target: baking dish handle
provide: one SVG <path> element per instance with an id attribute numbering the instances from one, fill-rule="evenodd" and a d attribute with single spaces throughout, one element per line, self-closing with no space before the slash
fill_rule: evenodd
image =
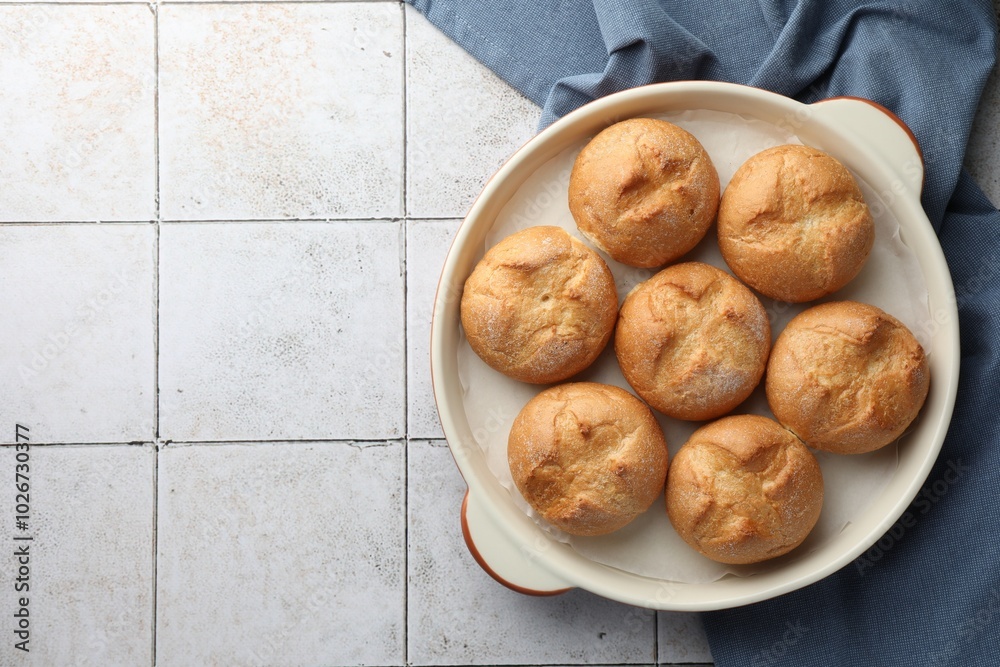
<path id="1" fill-rule="evenodd" d="M 570 590 L 566 582 L 554 576 L 536 562 L 539 552 L 553 547 L 548 540 L 540 535 L 538 545 L 524 545 L 520 547 L 514 545 L 495 523 L 475 494 L 467 491 L 461 507 L 461 521 L 464 538 L 471 554 L 486 573 L 505 586 L 522 594 L 541 596 L 556 595 Z"/>
<path id="2" fill-rule="evenodd" d="M 890 110 L 871 100 L 855 97 L 833 97 L 815 103 L 810 107 L 816 114 L 821 114 L 838 125 L 845 126 L 873 147 L 888 161 L 896 176 L 893 182 L 893 188 L 899 194 L 905 192 L 919 200 L 922 191 L 924 175 L 924 166 L 922 152 L 915 136 L 906 124 Z"/>

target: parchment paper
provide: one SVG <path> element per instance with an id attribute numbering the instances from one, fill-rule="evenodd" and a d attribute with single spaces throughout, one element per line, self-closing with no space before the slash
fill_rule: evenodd
<path id="1" fill-rule="evenodd" d="M 844 456 L 815 452 L 822 468 L 825 488 L 824 506 L 819 522 L 805 543 L 783 558 L 754 566 L 728 566 L 706 559 L 683 542 L 669 523 L 661 496 L 648 511 L 623 529 L 601 537 L 575 537 L 563 533 L 535 515 L 514 486 L 505 457 L 510 424 L 523 406 L 544 387 L 519 383 L 491 369 L 477 357 L 463 338 L 458 352 L 459 374 L 465 393 L 465 409 L 476 440 L 485 453 L 489 467 L 511 495 L 512 501 L 549 533 L 592 560 L 641 575 L 686 583 L 707 583 L 728 574 L 745 576 L 774 567 L 833 539 L 882 492 L 897 466 L 896 444 L 866 455 Z M 929 322 L 926 284 L 915 255 L 901 240 L 898 221 L 876 192 L 854 174 L 875 217 L 876 239 L 872 253 L 862 273 L 844 289 L 819 301 L 850 299 L 874 304 L 898 318 L 923 340 L 922 324 Z M 690 111 L 655 115 L 687 129 L 704 145 L 717 169 L 723 190 L 739 166 L 752 155 L 773 145 L 802 142 L 788 131 L 761 121 L 715 111 Z M 577 230 L 567 204 L 568 177 L 576 156 L 587 139 L 554 157 L 533 175 L 503 209 L 487 237 L 484 251 L 515 231 L 537 225 L 558 225 L 589 245 Z M 614 384 L 630 391 L 610 345 L 591 368 L 573 379 Z M 614 274 L 620 301 L 638 283 L 652 276 L 655 271 L 625 266 L 601 253 Z M 678 421 L 654 411 L 663 427 L 672 457 L 700 423 Z M 813 303 L 794 305 L 761 298 L 770 318 L 774 339 L 793 316 Z M 714 226 L 700 245 L 680 261 L 699 260 L 729 271 L 719 253 Z M 754 413 L 770 416 L 762 386 L 733 414 Z"/>

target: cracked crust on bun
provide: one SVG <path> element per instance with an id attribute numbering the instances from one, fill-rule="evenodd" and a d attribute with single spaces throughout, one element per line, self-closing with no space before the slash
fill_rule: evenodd
<path id="1" fill-rule="evenodd" d="M 629 392 L 615 386 L 585 382 L 565 384 L 545 390 L 528 402 L 515 419 L 508 440 L 508 461 L 514 482 L 524 498 L 541 517 L 559 529 L 574 535 L 601 535 L 620 529 L 649 508 L 662 491 L 668 467 L 668 450 L 661 427 L 647 406 Z"/>
<path id="2" fill-rule="evenodd" d="M 507 376 L 528 383 L 553 383 L 569 378 L 591 365 L 608 343 L 616 322 L 618 301 L 614 279 L 607 265 L 599 255 L 560 227 L 540 226 L 526 229 L 507 237 L 487 252 L 465 283 L 460 308 L 463 329 L 470 346 L 488 365 Z"/>

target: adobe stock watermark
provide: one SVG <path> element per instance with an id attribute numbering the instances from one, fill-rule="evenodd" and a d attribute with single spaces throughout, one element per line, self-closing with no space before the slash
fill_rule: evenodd
<path id="1" fill-rule="evenodd" d="M 947 667 L 956 658 L 960 655 L 962 646 L 970 642 L 988 630 L 995 628 L 994 620 L 1000 613 L 1000 588 L 991 588 L 987 602 L 963 620 L 955 629 L 955 638 L 945 643 L 940 650 L 928 652 L 927 657 L 927 667 Z"/>
<path id="2" fill-rule="evenodd" d="M 520 231 L 541 223 L 552 205 L 557 201 L 564 202 L 568 209 L 568 184 L 572 168 L 567 167 L 541 184 L 541 189 L 525 203 L 510 219 L 515 231 Z"/>
<path id="3" fill-rule="evenodd" d="M 114 273 L 105 284 L 104 288 L 86 299 L 75 311 L 75 317 L 62 327 L 48 334 L 38 342 L 27 358 L 23 358 L 18 365 L 18 375 L 22 381 L 34 378 L 47 370 L 55 360 L 88 334 L 88 327 L 115 302 L 119 295 L 132 283 L 133 277 L 126 267 Z"/>
<path id="4" fill-rule="evenodd" d="M 536 532 L 531 544 L 521 544 L 519 550 L 523 558 L 530 563 L 535 563 L 546 553 L 552 548 L 552 539 L 543 534 Z"/>
<path id="5" fill-rule="evenodd" d="M 335 586 L 339 581 L 339 575 L 333 564 L 329 564 L 319 575 L 322 581 L 317 585 L 310 588 L 311 594 L 305 599 L 282 599 L 283 606 L 297 610 L 298 614 L 256 641 L 254 647 L 245 649 L 246 655 L 253 667 L 265 667 L 275 664 L 277 659 L 295 643 L 297 635 L 301 634 L 300 627 L 308 620 L 314 620 L 318 615 L 329 611 L 331 600 L 337 595 Z"/>
<path id="6" fill-rule="evenodd" d="M 774 123 L 777 127 L 787 132 L 794 134 L 802 127 L 811 120 L 814 114 L 814 110 L 811 104 L 806 104 L 790 112 L 785 113 L 779 120 Z M 817 83 L 813 83 L 807 91 L 799 93 L 798 97 L 820 101 L 828 97 L 828 91 L 826 87 Z"/>
<path id="7" fill-rule="evenodd" d="M 246 337 L 261 326 L 264 322 L 274 314 L 276 310 L 290 298 L 294 296 L 299 292 L 295 288 L 307 283 L 312 276 L 303 262 L 298 262 L 276 280 L 272 289 L 256 301 L 252 307 L 241 320 L 237 330 L 239 336 Z"/>
<path id="8" fill-rule="evenodd" d="M 30 653 L 31 629 L 32 618 L 30 601 L 33 595 L 31 585 L 36 583 L 31 576 L 32 557 L 37 555 L 37 548 L 33 550 L 33 535 L 29 534 L 30 525 L 33 520 L 31 493 L 32 472 L 30 461 L 30 430 L 28 426 L 17 423 L 14 427 L 16 459 L 13 489 L 11 491 L 13 503 L 13 524 L 19 532 L 14 535 L 12 549 L 13 553 L 12 572 L 18 576 L 13 578 L 14 603 L 14 649 Z"/>
<path id="9" fill-rule="evenodd" d="M 136 630 L 134 617 L 132 610 L 121 610 L 117 616 L 101 627 L 92 629 L 86 652 L 79 652 L 72 663 L 73 667 L 102 667 L 109 664 L 109 648 L 129 639 Z"/>
<path id="10" fill-rule="evenodd" d="M 156 71 L 150 68 L 143 71 L 137 86 L 112 102 L 110 110 L 105 113 L 96 128 L 85 136 L 66 145 L 61 155 L 63 166 L 69 170 L 78 170 L 92 155 L 98 151 L 110 133 L 116 130 L 121 120 L 134 112 L 142 104 L 152 103 L 158 76 Z"/>
<path id="11" fill-rule="evenodd" d="M 453 448 L 465 453 L 478 449 L 484 450 L 490 439 L 495 433 L 509 431 L 514 415 L 509 414 L 503 406 L 492 406 L 487 411 L 486 415 L 478 425 L 474 426 L 470 425 L 473 439 L 472 443 L 465 439 L 454 441 L 449 441 Z"/>
<path id="12" fill-rule="evenodd" d="M 785 621 L 785 628 L 780 639 L 776 640 L 771 646 L 755 654 L 751 659 L 750 663 L 751 667 L 769 667 L 778 663 L 783 657 L 787 655 L 790 649 L 796 645 L 810 632 L 810 628 L 805 626 L 799 618 L 794 623 L 790 621 Z"/>
<path id="13" fill-rule="evenodd" d="M 624 623 L 627 630 L 633 635 L 647 630 L 650 619 L 654 617 L 655 612 L 651 610 L 662 608 L 676 597 L 678 586 L 677 582 L 662 581 L 657 584 L 655 591 L 643 601 L 642 606 L 631 608 L 624 617 Z"/>
<path id="14" fill-rule="evenodd" d="M 853 562 L 859 577 L 863 577 L 866 571 L 871 568 L 902 540 L 908 531 L 917 525 L 918 515 L 926 515 L 949 491 L 958 482 L 972 469 L 960 459 L 947 461 L 947 467 L 940 477 L 924 486 L 911 504 L 910 507 L 876 543 Z"/>
<path id="15" fill-rule="evenodd" d="M 29 50 L 34 45 L 47 43 L 49 39 L 43 33 L 53 20 L 53 12 L 51 8 L 40 4 L 36 7 L 32 7 L 32 11 L 21 13 L 21 19 L 15 23 L 8 18 L 8 30 L 0 34 L 0 41 L 8 58 L 18 58 L 23 57 L 26 46 Z"/>
<path id="16" fill-rule="evenodd" d="M 362 22 L 353 29 L 353 37 L 350 43 L 354 48 L 365 50 L 379 42 L 387 41 L 385 36 L 388 32 L 388 27 L 384 25 L 380 25 L 370 22 Z M 390 52 L 387 57 L 392 55 Z"/>
<path id="17" fill-rule="evenodd" d="M 988 257 L 981 260 L 975 273 L 954 286 L 955 292 L 955 306 L 960 310 L 972 300 L 984 292 L 1000 275 L 1000 255 L 993 253 Z M 926 348 L 940 329 L 951 321 L 951 310 L 942 307 L 929 314 L 928 318 L 920 324 L 914 333 L 920 343 Z"/>
<path id="18" fill-rule="evenodd" d="M 464 95 L 457 99 L 449 100 L 449 104 L 435 110 L 435 125 L 442 128 L 459 127 L 470 127 L 470 119 L 481 118 L 486 110 L 482 107 L 482 101 L 474 95 Z M 434 133 L 416 133 L 408 138 L 406 147 L 407 159 L 410 164 L 423 165 L 436 163 L 442 160 L 440 141 Z M 485 165 L 484 175 L 491 173 L 501 166 L 507 158 L 506 154 L 502 159 L 491 165 Z M 486 182 L 484 178 L 477 182 L 481 183 Z"/>

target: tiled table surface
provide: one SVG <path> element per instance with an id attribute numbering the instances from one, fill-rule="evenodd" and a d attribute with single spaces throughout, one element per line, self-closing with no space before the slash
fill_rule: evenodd
<path id="1" fill-rule="evenodd" d="M 453 231 L 486 177 L 534 132 L 540 111 L 399 2 L 0 4 L 0 255 L 0 441 L 12 443 L 15 422 L 30 426 L 31 449 L 32 631 L 30 655 L 0 641 L 2 665 L 224 665 L 685 664 L 711 661 L 697 616 L 632 609 L 579 591 L 548 599 L 525 598 L 500 587 L 477 567 L 463 545 L 457 512 L 465 488 L 442 438 L 429 387 L 427 344 L 433 288 Z M 997 201 L 997 86 L 990 88 L 975 132 L 969 165 Z M 0 545 L 13 543 L 13 488 L 0 493 Z M 16 596 L 5 585 L 0 604 L 0 632 L 9 637 Z M 0 485 L 13 478 L 15 451 L 0 447 Z M 13 558 L 0 558 L 0 581 L 14 578 Z"/>

